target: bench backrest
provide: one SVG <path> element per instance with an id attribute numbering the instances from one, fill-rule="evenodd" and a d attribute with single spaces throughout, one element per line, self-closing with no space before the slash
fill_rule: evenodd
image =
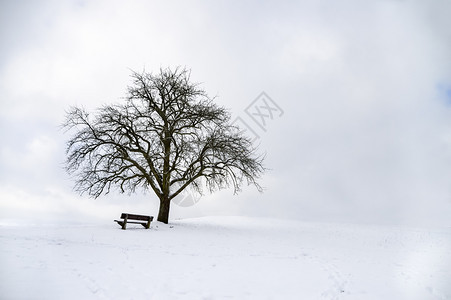
<path id="1" fill-rule="evenodd" d="M 121 214 L 121 219 L 125 219 L 125 218 L 133 220 L 137 220 L 148 221 L 153 219 L 153 217 L 149 216 L 139 215 L 124 213 Z"/>

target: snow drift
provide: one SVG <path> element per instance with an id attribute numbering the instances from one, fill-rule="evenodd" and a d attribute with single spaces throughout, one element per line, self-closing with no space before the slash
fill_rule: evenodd
<path id="1" fill-rule="evenodd" d="M 209 217 L 174 221 L 168 225 L 153 222 L 150 230 L 131 226 L 125 232 L 115 223 L 84 225 L 71 224 L 37 225 L 0 222 L 0 293 L 4 299 L 379 299 L 451 299 L 451 229 L 422 229 L 343 224 L 326 224 L 239 217 Z"/>

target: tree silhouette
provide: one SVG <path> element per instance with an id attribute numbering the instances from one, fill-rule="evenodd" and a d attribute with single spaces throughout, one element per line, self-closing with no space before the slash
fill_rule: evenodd
<path id="1" fill-rule="evenodd" d="M 67 143 L 66 170 L 76 178 L 75 190 L 82 194 L 86 193 L 96 198 L 101 195 L 109 193 L 112 188 L 117 188 L 122 192 L 134 193 L 137 188 L 153 191 L 160 201 L 158 221 L 168 223 L 171 200 L 189 187 L 200 193 L 206 188 L 211 192 L 232 186 L 235 193 L 241 190 L 243 182 L 254 185 L 261 191 L 261 188 L 257 181 L 264 171 L 262 156 L 257 155 L 250 139 L 242 134 L 238 129 L 230 124 L 230 113 L 225 109 L 216 105 L 203 89 L 197 84 L 190 82 L 190 70 L 179 68 L 173 70 L 169 69 L 161 69 L 158 74 L 132 72 L 133 83 L 129 88 L 123 104 L 105 105 L 98 109 L 92 116 L 82 108 L 71 107 L 66 116 L 64 127 L 74 133 Z"/>

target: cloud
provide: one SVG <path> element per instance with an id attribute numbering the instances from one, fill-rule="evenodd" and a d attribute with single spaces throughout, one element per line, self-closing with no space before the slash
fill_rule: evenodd
<path id="1" fill-rule="evenodd" d="M 43 208 L 74 197 L 70 189 L 71 179 L 62 170 L 66 135 L 58 129 L 68 105 L 82 105 L 92 110 L 102 104 L 120 101 L 129 82 L 129 68 L 155 70 L 162 66 L 189 66 L 195 81 L 202 82 L 210 94 L 219 96 L 218 103 L 232 109 L 234 117 L 240 117 L 258 133 L 261 150 L 266 152 L 269 170 L 262 183 L 267 189 L 264 195 L 250 189 L 235 197 L 227 191 L 204 197 L 194 208 L 174 208 L 174 216 L 205 214 L 250 214 L 314 219 L 383 222 L 419 222 L 446 221 L 451 209 L 451 123 L 449 101 L 451 78 L 449 5 L 447 1 L 381 1 L 373 2 L 349 1 L 337 2 L 324 0 L 277 3 L 272 1 L 231 3 L 198 1 L 161 3 L 141 1 L 95 1 L 51 1 L 2 4 L 1 28 L 14 29 L 0 31 L 3 42 L 0 52 L 0 137 L 4 142 L 0 147 L 0 186 L 9 190 L 1 196 L 15 200 L 36 198 Z M 264 133 L 243 111 L 263 90 L 284 110 L 284 115 L 271 121 Z M 71 209 L 95 206 L 104 207 L 108 201 L 91 203 L 76 200 Z M 59 197 L 50 196 L 43 191 L 61 189 Z M 131 204 L 128 198 L 113 203 Z"/>

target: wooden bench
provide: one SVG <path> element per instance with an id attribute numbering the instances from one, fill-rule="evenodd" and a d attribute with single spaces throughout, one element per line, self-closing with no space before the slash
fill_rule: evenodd
<path id="1" fill-rule="evenodd" d="M 153 219 L 153 216 L 138 215 L 134 214 L 122 213 L 120 218 L 123 220 L 113 220 L 116 222 L 120 225 L 121 225 L 123 230 L 125 230 L 127 225 L 127 223 L 137 224 L 141 224 L 143 226 L 148 230 Z M 129 220 L 134 220 L 132 221 Z"/>

